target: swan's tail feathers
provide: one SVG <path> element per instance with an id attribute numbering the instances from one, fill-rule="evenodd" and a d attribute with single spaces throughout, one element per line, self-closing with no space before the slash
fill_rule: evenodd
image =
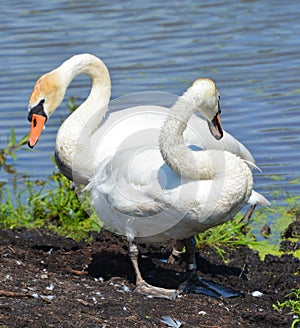
<path id="1" fill-rule="evenodd" d="M 245 163 L 249 165 L 249 167 L 257 170 L 260 172 L 262 172 L 262 170 L 253 162 L 246 160 L 244 160 Z"/>
<path id="2" fill-rule="evenodd" d="M 253 189 L 250 197 L 248 201 L 248 204 L 252 205 L 256 205 L 259 204 L 265 206 L 270 206 L 271 204 L 263 195 L 259 193 L 254 190 Z"/>

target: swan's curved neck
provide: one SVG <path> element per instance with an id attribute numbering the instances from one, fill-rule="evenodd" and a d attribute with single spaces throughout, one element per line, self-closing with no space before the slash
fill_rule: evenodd
<path id="1" fill-rule="evenodd" d="M 187 127 L 188 122 L 191 117 L 202 105 L 191 100 L 191 91 L 190 89 L 181 97 L 180 97 L 170 110 L 161 130 L 159 142 L 159 145 L 162 156 L 167 165 L 179 175 L 183 177 L 195 180 L 211 179 L 214 175 L 214 169 L 212 165 L 211 156 L 208 151 L 193 151 L 185 145 L 183 134 L 184 131 Z"/>
<path id="2" fill-rule="evenodd" d="M 61 171 L 69 178 L 75 181 L 76 180 L 81 183 L 86 183 L 93 173 L 93 164 L 90 141 L 93 133 L 102 119 L 106 112 L 110 97 L 111 87 L 109 72 L 103 62 L 95 56 L 85 54 L 72 57 L 55 70 L 60 77 L 65 92 L 72 81 L 77 75 L 82 74 L 88 75 L 91 81 L 92 85 L 90 93 L 88 97 L 76 110 L 73 114 L 69 116 L 61 126 L 57 134 L 55 154 L 56 161 Z"/>
<path id="3" fill-rule="evenodd" d="M 107 108 L 109 102 L 111 89 L 111 85 L 109 73 L 104 63 L 98 58 L 88 54 L 75 56 L 63 63 L 57 70 L 60 74 L 62 80 L 66 90 L 75 77 L 81 74 L 87 74 L 93 84 L 89 95 L 85 101 L 69 118 L 92 124 L 96 126 L 101 120 Z M 96 121 L 90 118 L 97 113 L 97 117 Z"/>

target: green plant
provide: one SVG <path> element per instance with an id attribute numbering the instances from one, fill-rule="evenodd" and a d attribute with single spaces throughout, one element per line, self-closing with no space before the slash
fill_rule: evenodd
<path id="1" fill-rule="evenodd" d="M 89 208 L 89 213 L 93 212 L 89 203 L 89 198 L 84 198 L 84 200 L 80 200 L 77 196 L 70 181 L 59 172 L 52 175 L 50 178 L 52 185 L 47 194 L 42 199 L 47 210 L 46 216 L 46 220 L 52 228 L 55 227 L 55 230 L 59 233 L 76 239 L 80 239 L 86 236 L 89 231 L 100 231 L 101 225 L 95 214 L 90 216 L 85 209 Z M 35 210 L 39 211 L 40 205 L 38 202 L 35 207 Z M 81 203 L 85 201 L 85 205 Z"/>
<path id="2" fill-rule="evenodd" d="M 53 230 L 62 235 L 77 239 L 87 238 L 90 231 L 100 231 L 101 227 L 101 223 L 95 214 L 90 215 L 84 210 L 89 208 L 91 213 L 88 196 L 83 200 L 79 200 L 71 185 L 70 181 L 59 172 L 55 172 L 46 180 L 41 182 L 40 180 L 35 182 L 29 181 L 24 182 L 22 190 L 13 195 L 8 188 L 4 196 L 4 198 L 0 205 L 0 227 L 5 228 L 23 227 L 32 228 L 42 228 Z M 82 202 L 86 203 L 82 207 Z"/>
<path id="3" fill-rule="evenodd" d="M 249 243 L 255 243 L 255 237 L 251 233 L 248 228 L 248 223 L 240 222 L 241 216 L 239 215 L 230 221 L 221 225 L 211 228 L 196 236 L 197 247 L 201 248 L 203 245 L 207 245 L 211 247 L 216 249 L 218 253 L 221 257 L 224 262 L 226 262 L 224 255 L 226 254 L 226 249 L 249 245 Z"/>
<path id="4" fill-rule="evenodd" d="M 286 295 L 286 298 L 290 298 L 289 299 L 283 302 L 281 302 L 277 301 L 277 304 L 273 304 L 273 308 L 278 311 L 280 312 L 284 309 L 286 308 L 290 310 L 290 311 L 293 316 L 292 328 L 295 328 L 300 326 L 300 289 L 292 289 L 292 292 Z"/>
<path id="5" fill-rule="evenodd" d="M 275 199 L 270 207 L 264 208 L 259 208 L 255 211 L 250 223 L 250 227 L 254 235 L 257 236 L 258 243 L 253 244 L 249 244 L 250 247 L 258 251 L 261 258 L 263 260 L 266 254 L 270 254 L 280 256 L 284 253 L 281 248 L 281 243 L 283 239 L 283 234 L 290 224 L 295 221 L 297 212 L 299 212 L 299 204 L 300 196 L 293 196 L 286 192 L 281 192 L 276 189 L 276 194 L 272 194 Z M 268 224 L 271 229 L 271 233 L 267 240 L 262 237 L 259 237 L 260 230 L 264 224 Z M 296 247 L 289 252 L 294 256 L 300 258 L 300 249 Z M 295 238 L 288 238 L 289 241 L 295 243 L 299 242 L 299 239 Z"/>
<path id="6" fill-rule="evenodd" d="M 14 128 L 12 126 L 11 130 L 11 134 L 7 139 L 6 144 L 4 148 L 0 149 L 0 167 L 3 167 L 6 172 L 11 174 L 16 172 L 13 166 L 14 165 L 11 165 L 7 164 L 7 157 L 12 157 L 16 162 L 16 156 L 15 151 L 21 147 L 25 144 L 26 144 L 29 134 L 29 133 L 24 136 L 19 142 L 17 142 Z"/>
<path id="7" fill-rule="evenodd" d="M 74 97 L 70 97 L 68 98 L 67 107 L 68 109 L 71 113 L 75 111 L 78 107 L 79 106 L 76 102 L 76 100 L 79 98 Z"/>

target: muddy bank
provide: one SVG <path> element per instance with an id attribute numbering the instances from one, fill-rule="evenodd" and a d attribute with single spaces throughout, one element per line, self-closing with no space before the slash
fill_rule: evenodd
<path id="1" fill-rule="evenodd" d="M 0 230 L 0 294 L 0 327 L 168 327 L 160 321 L 164 315 L 185 323 L 181 327 L 231 327 L 235 326 L 248 327 L 291 327 L 292 317 L 288 312 L 279 313 L 272 308 L 272 304 L 284 300 L 284 296 L 294 288 L 300 288 L 299 275 L 300 265 L 299 260 L 289 255 L 281 257 L 268 256 L 262 263 L 256 253 L 243 246 L 228 254 L 229 264 L 225 265 L 214 251 L 207 248 L 198 253 L 199 274 L 210 280 L 244 292 L 244 296 L 239 298 L 223 300 L 200 295 L 184 294 L 174 301 L 144 297 L 134 292 L 134 272 L 127 255 L 127 242 L 122 238 L 117 237 L 108 232 L 104 232 L 94 238 L 93 243 L 77 242 L 48 232 L 36 230 L 21 230 Z M 184 261 L 175 265 L 164 264 L 160 259 L 167 259 L 170 249 L 166 247 L 143 248 L 140 263 L 143 275 L 151 284 L 175 289 L 184 277 Z M 254 290 L 263 293 L 261 297 L 251 296 Z"/>

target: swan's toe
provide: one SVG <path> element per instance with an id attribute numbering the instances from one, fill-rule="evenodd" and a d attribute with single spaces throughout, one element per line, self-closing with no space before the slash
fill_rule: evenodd
<path id="1" fill-rule="evenodd" d="M 172 289 L 166 289 L 153 286 L 149 284 L 144 281 L 141 281 L 141 282 L 137 284 L 135 288 L 135 292 L 137 292 L 146 296 L 153 297 L 164 298 L 172 300 L 176 299 L 180 293 L 180 291 Z"/>
<path id="2" fill-rule="evenodd" d="M 178 289 L 185 293 L 190 293 L 201 294 L 217 298 L 228 298 L 239 297 L 243 295 L 243 292 L 239 291 L 237 291 L 228 287 L 222 286 L 209 281 L 207 281 L 200 277 L 198 277 L 192 276 L 194 277 L 190 277 L 181 284 L 180 285 Z"/>
<path id="3" fill-rule="evenodd" d="M 167 261 L 168 264 L 175 264 L 178 260 L 179 258 L 172 254 L 171 253 Z"/>

